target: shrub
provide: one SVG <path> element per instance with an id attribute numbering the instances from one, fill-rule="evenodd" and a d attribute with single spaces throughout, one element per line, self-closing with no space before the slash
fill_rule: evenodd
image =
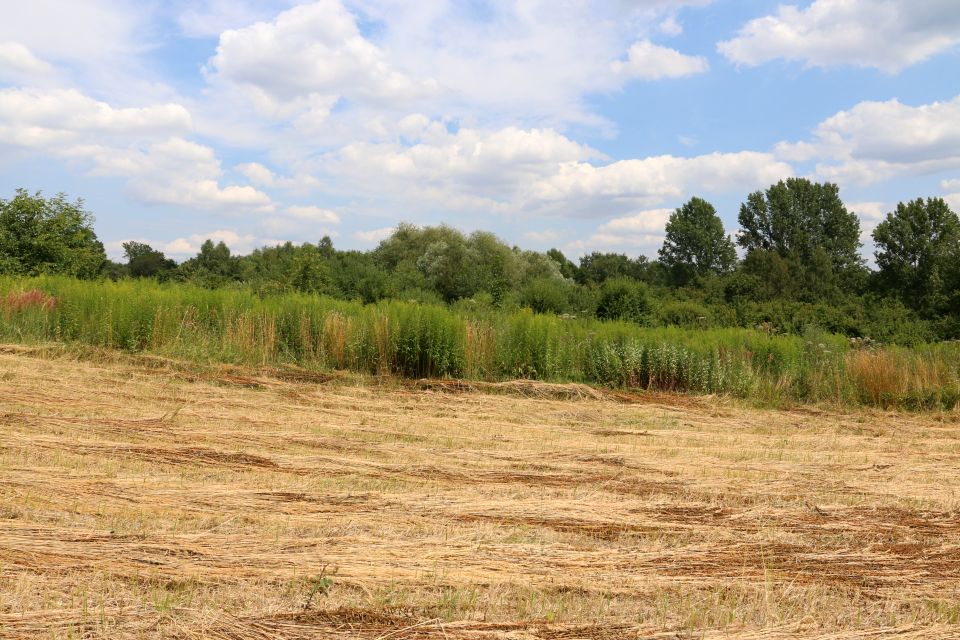
<path id="1" fill-rule="evenodd" d="M 649 323 L 652 306 L 648 285 L 626 278 L 618 278 L 605 281 L 600 288 L 600 293 L 596 313 L 599 318 L 609 320 L 621 320 L 643 325 Z"/>

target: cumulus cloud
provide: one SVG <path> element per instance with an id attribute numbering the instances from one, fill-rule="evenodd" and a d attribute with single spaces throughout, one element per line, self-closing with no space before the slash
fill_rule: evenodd
<path id="1" fill-rule="evenodd" d="M 892 73 L 925 60 L 960 43 L 960 13 L 954 0 L 816 0 L 803 10 L 795 5 L 781 5 L 776 14 L 752 20 L 742 27 L 736 37 L 718 44 L 719 52 L 735 63 L 754 66 L 779 58 L 800 61 L 809 66 L 851 65 L 876 68 Z"/>
<path id="2" fill-rule="evenodd" d="M 638 35 L 656 30 L 676 34 L 680 28 L 673 15 L 680 5 L 707 4 L 702 0 L 671 2 L 554 3 L 543 0 L 521 3 L 493 2 L 476 12 L 453 2 L 410 3 L 391 0 L 321 0 L 291 8 L 272 19 L 221 33 L 218 49 L 207 65 L 211 81 L 227 91 L 229 86 L 244 86 L 247 100 L 262 115 L 290 121 L 299 129 L 318 133 L 330 125 L 332 114 L 373 107 L 383 111 L 426 110 L 433 116 L 454 113 L 461 117 L 507 120 L 519 118 L 530 124 L 578 122 L 604 126 L 605 121 L 584 104 L 587 95 L 617 89 L 632 78 L 656 79 L 677 77 L 706 70 L 706 60 L 641 41 L 628 51 Z M 359 20 L 375 28 L 360 30 Z"/>
<path id="3" fill-rule="evenodd" d="M 53 67 L 46 62 L 38 58 L 25 46 L 18 42 L 9 41 L 0 43 L 0 74 L 6 72 L 12 75 L 44 75 L 53 72 Z"/>
<path id="4" fill-rule="evenodd" d="M 91 175 L 126 177 L 128 193 L 143 202 L 169 204 L 208 210 L 236 208 L 269 211 L 272 207 L 269 197 L 251 186 L 239 185 L 220 186 L 219 180 L 223 172 L 213 149 L 184 139 L 181 135 L 192 129 L 191 114 L 181 105 L 175 103 L 132 108 L 117 108 L 73 90 L 43 91 L 11 88 L 0 90 L 0 139 L 5 143 L 71 161 L 88 167 Z"/>
<path id="5" fill-rule="evenodd" d="M 632 78 L 637 78 L 647 80 L 657 80 L 665 78 L 677 78 L 706 72 L 710 68 L 707 60 L 703 57 L 685 55 L 673 49 L 653 44 L 648 39 L 635 43 L 629 48 L 627 61 L 617 61 L 613 63 L 613 68 L 616 73 Z"/>
<path id="6" fill-rule="evenodd" d="M 615 214 L 681 197 L 694 190 L 716 193 L 749 191 L 793 175 L 792 167 L 767 153 L 745 151 L 734 153 L 716 153 L 690 157 L 661 156 L 619 161 L 599 166 L 580 162 L 564 163 L 555 174 L 532 185 L 530 198 L 539 203 L 540 210 L 562 212 L 567 215 L 596 216 Z"/>
<path id="7" fill-rule="evenodd" d="M 165 242 L 149 243 L 153 246 L 158 248 L 166 254 L 181 259 L 189 258 L 199 253 L 201 245 L 208 239 L 215 243 L 222 242 L 228 246 L 234 255 L 242 255 L 264 246 L 273 246 L 283 244 L 280 240 L 259 237 L 255 235 L 228 229 L 220 229 L 209 232 L 193 234 Z"/>
<path id="8" fill-rule="evenodd" d="M 452 134 L 443 127 L 420 121 L 417 127 L 409 126 L 410 144 L 390 143 L 353 143 L 324 156 L 320 169 L 337 177 L 340 184 L 351 189 L 363 188 L 366 192 L 405 198 L 411 202 L 425 201 L 451 208 L 469 208 L 491 211 L 514 199 L 524 186 L 550 175 L 561 162 L 584 160 L 601 156 L 595 150 L 577 143 L 550 129 L 521 129 L 513 127 L 492 131 L 463 128 Z M 377 181 L 369 181 L 370 174 L 378 175 Z"/>
<path id="9" fill-rule="evenodd" d="M 960 96 L 950 100 L 916 106 L 904 105 L 896 99 L 884 102 L 862 102 L 823 121 L 815 128 L 813 140 L 796 143 L 782 143 L 776 147 L 776 154 L 783 159 L 798 161 L 817 160 L 816 172 L 819 177 L 846 183 L 869 184 L 897 176 L 935 173 L 960 167 Z"/>
<path id="10" fill-rule="evenodd" d="M 341 220 L 338 214 L 332 210 L 314 206 L 290 206 L 283 210 L 286 215 L 296 219 L 311 222 L 320 222 L 332 224 L 340 224 Z"/>
<path id="11" fill-rule="evenodd" d="M 94 164 L 93 175 L 111 175 L 128 178 L 127 189 L 136 198 L 147 203 L 179 205 L 188 208 L 229 212 L 250 210 L 268 212 L 274 209 L 271 200 L 266 194 L 248 185 L 235 185 L 221 186 L 218 181 L 222 174 L 221 164 L 212 148 L 175 137 L 149 145 L 145 150 L 121 150 L 91 145 L 74 149 L 70 154 L 91 160 Z"/>
<path id="12" fill-rule="evenodd" d="M 263 187 L 304 191 L 319 186 L 320 182 L 315 177 L 307 175 L 301 175 L 286 177 L 277 175 L 267 167 L 260 163 L 252 162 L 238 165 L 234 168 L 249 180 L 252 185 Z"/>
<path id="13" fill-rule="evenodd" d="M 683 196 L 692 190 L 716 193 L 740 192 L 755 189 L 792 175 L 792 167 L 769 154 L 756 152 L 718 153 L 690 157 L 662 156 L 612 162 L 599 153 L 552 130 L 507 128 L 493 131 L 464 129 L 451 133 L 424 125 L 424 134 L 411 145 L 356 143 L 326 155 L 317 169 L 335 176 L 335 182 L 352 194 L 361 187 L 368 196 L 378 196 L 418 208 L 490 215 L 534 215 L 584 217 L 609 217 L 632 212 Z M 379 177 L 375 182 L 368 180 L 371 173 Z"/>
<path id="14" fill-rule="evenodd" d="M 643 211 L 629 216 L 615 218 L 601 225 L 599 229 L 606 232 L 631 233 L 662 233 L 674 209 L 660 208 Z"/>
<path id="15" fill-rule="evenodd" d="M 435 90 L 435 83 L 414 78 L 393 68 L 383 52 L 360 34 L 355 19 L 338 0 L 322 0 L 310 4 L 297 6 L 280 14 L 271 22 L 259 22 L 241 29 L 229 30 L 221 34 L 216 53 L 209 65 L 219 77 L 251 88 L 262 111 L 286 116 L 285 104 L 299 110 L 318 111 L 325 115 L 340 97 L 368 102 L 403 100 L 431 93 Z"/>
<path id="16" fill-rule="evenodd" d="M 542 231 L 531 231 L 524 234 L 524 238 L 539 243 L 547 243 L 555 241 L 560 238 L 560 234 L 554 230 L 547 229 Z"/>
<path id="17" fill-rule="evenodd" d="M 677 21 L 676 16 L 671 15 L 662 21 L 657 27 L 660 32 L 668 36 L 680 36 L 683 32 L 683 26 Z"/>
<path id="18" fill-rule="evenodd" d="M 396 227 L 391 226 L 389 227 L 385 227 L 362 231 L 358 231 L 353 234 L 353 237 L 367 243 L 374 244 L 386 239 L 392 235 L 396 231 Z"/>
<path id="19" fill-rule="evenodd" d="M 126 56 L 144 49 L 145 45 L 141 37 L 144 23 L 151 14 L 141 6 L 128 4 L 120 0 L 85 0 L 81 2 L 63 2 L 59 0 L 32 0 L 7 7 L 0 22 L 0 41 L 15 41 L 42 58 L 67 61 L 108 61 L 119 56 Z"/>
<path id="20" fill-rule="evenodd" d="M 180 104 L 172 103 L 136 108 L 116 108 L 71 89 L 43 91 L 31 89 L 9 88 L 0 90 L 0 139 L 8 143 L 26 146 L 43 146 L 51 144 L 66 144 L 95 139 L 102 140 L 102 136 L 115 137 L 127 142 L 148 137 L 168 135 L 187 132 L 192 126 L 190 113 Z"/>
<path id="21" fill-rule="evenodd" d="M 960 179 L 948 179 L 941 182 L 941 188 L 947 192 L 943 197 L 954 212 L 960 213 Z"/>
<path id="22" fill-rule="evenodd" d="M 660 208 L 639 211 L 626 216 L 614 218 L 601 225 L 589 237 L 567 244 L 568 248 L 581 254 L 588 250 L 604 249 L 624 251 L 633 254 L 653 255 L 663 243 L 665 236 L 665 226 L 673 210 L 668 208 Z"/>

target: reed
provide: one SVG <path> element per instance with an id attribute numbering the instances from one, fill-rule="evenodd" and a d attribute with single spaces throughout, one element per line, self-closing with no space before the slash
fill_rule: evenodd
<path id="1" fill-rule="evenodd" d="M 913 349 L 852 347 L 844 337 L 826 334 L 786 336 L 745 329 L 645 328 L 630 324 L 518 312 L 470 311 L 469 305 L 450 307 L 391 300 L 368 305 L 303 294 L 289 294 L 261 297 L 245 290 L 207 290 L 186 285 L 148 281 L 92 282 L 60 277 L 0 278 L 0 340 L 31 343 L 57 341 L 202 361 L 258 365 L 293 364 L 310 368 L 335 368 L 380 375 L 465 378 L 492 381 L 521 378 L 557 382 L 582 382 L 625 388 L 730 395 L 774 405 L 791 402 L 833 403 L 916 408 L 953 408 L 960 403 L 960 347 L 952 343 L 925 345 Z"/>

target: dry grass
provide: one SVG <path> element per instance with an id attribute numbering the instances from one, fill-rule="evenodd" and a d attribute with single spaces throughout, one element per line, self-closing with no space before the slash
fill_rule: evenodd
<path id="1" fill-rule="evenodd" d="M 577 385 L 410 383 L 276 371 L 200 371 L 142 359 L 98 364 L 38 358 L 0 348 L 0 636 L 7 638 L 285 638 L 450 639 L 777 638 L 814 637 L 840 639 L 960 637 L 960 427 L 957 415 L 757 411 L 709 398 L 607 395 Z"/>

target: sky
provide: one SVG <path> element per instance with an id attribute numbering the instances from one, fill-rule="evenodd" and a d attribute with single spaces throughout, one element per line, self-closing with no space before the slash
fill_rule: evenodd
<path id="1" fill-rule="evenodd" d="M 737 210 L 748 194 L 792 175 L 837 183 L 846 205 L 860 217 L 868 257 L 870 229 L 900 201 L 940 195 L 960 212 L 960 11 L 955 0 L 821 0 L 787 3 L 758 0 L 417 0 L 135 0 L 0 0 L 0 198 L 11 198 L 17 188 L 83 198 L 111 258 L 120 258 L 124 240 L 144 241 L 180 261 L 195 254 L 206 237 L 223 241 L 238 253 L 285 241 L 314 242 L 329 234 L 337 248 L 373 249 L 399 222 L 493 231 L 509 244 L 541 250 L 556 246 L 572 258 L 596 250 L 655 257 L 670 212 L 695 195 L 713 202 L 731 236 L 737 232 Z"/>

